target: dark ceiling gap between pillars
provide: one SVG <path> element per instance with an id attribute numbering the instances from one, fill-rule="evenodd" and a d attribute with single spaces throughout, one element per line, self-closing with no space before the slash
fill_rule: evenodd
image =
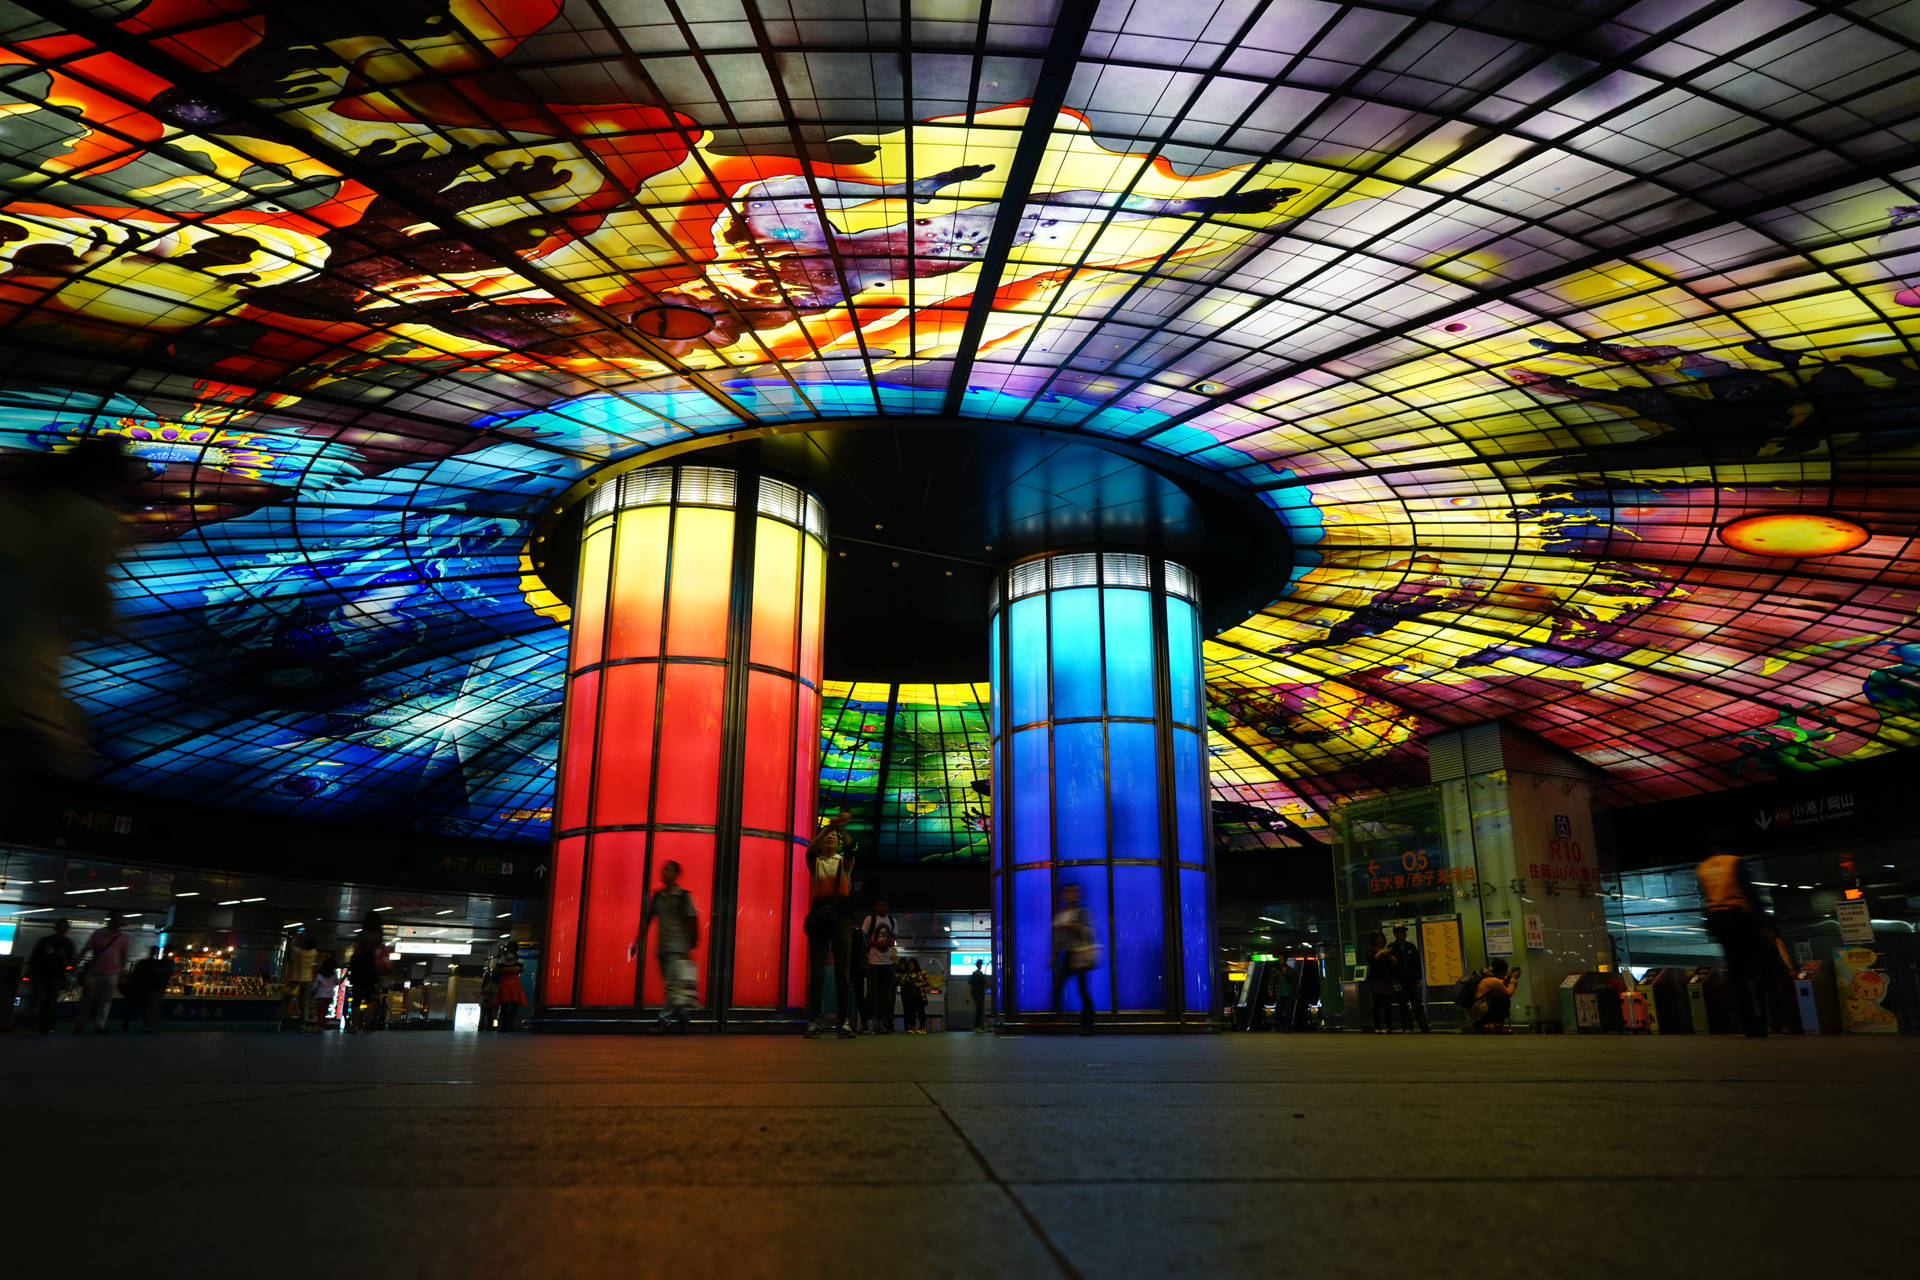
<path id="1" fill-rule="evenodd" d="M 1073 76 L 1099 7 L 1098 0 L 1064 0 L 1028 107 L 1028 114 L 1006 176 L 996 219 L 984 251 L 971 302 L 952 367 L 943 409 L 948 417 L 960 417 L 978 346 L 992 313 L 1006 263 Z"/>

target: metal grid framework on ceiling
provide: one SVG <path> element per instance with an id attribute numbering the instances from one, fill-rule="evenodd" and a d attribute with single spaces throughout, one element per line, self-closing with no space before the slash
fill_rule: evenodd
<path id="1" fill-rule="evenodd" d="M 1910 744 L 1920 726 L 1920 629 L 1915 626 L 1915 330 L 1920 308 L 1920 9 L 1904 0 L 1431 3 L 720 0 L 16 0 L 0 9 L 2 448 L 48 452 L 89 434 L 123 435 L 152 470 L 117 632 L 79 647 L 71 691 L 95 724 L 107 783 L 307 816 L 382 817 L 478 836 L 542 837 L 554 764 L 564 611 L 525 574 L 530 517 L 589 470 L 657 445 L 744 426 L 918 413 L 1023 422 L 1142 444 L 1224 472 L 1263 495 L 1303 549 L 1289 593 L 1207 647 L 1217 794 L 1311 826 L 1331 800 L 1420 779 L 1419 737 L 1443 726 L 1507 716 L 1606 769 L 1622 799 L 1647 799 L 1813 768 Z"/>

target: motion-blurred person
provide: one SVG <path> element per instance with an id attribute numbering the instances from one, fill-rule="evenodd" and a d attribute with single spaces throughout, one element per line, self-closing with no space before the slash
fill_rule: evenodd
<path id="1" fill-rule="evenodd" d="M 496 999 L 498 1011 L 496 1029 L 501 1032 L 510 1032 L 516 1029 L 519 1014 L 529 1003 L 521 978 L 524 967 L 519 958 L 517 946 L 511 939 L 503 944 L 495 966 L 497 977 Z"/>
<path id="2" fill-rule="evenodd" d="M 371 910 L 366 914 L 350 955 L 348 964 L 349 994 L 348 1032 L 376 1029 L 384 1024 L 384 995 L 380 988 L 381 979 L 390 968 L 390 961 L 379 916 Z"/>
<path id="3" fill-rule="evenodd" d="M 53 922 L 53 932 L 37 941 L 29 956 L 25 972 L 32 985 L 35 1007 L 35 1025 L 38 1032 L 47 1033 L 53 1030 L 58 1001 L 68 988 L 76 958 L 76 945 L 68 934 L 70 922 L 62 919 Z"/>
<path id="4" fill-rule="evenodd" d="M 1510 1030 L 1507 1024 L 1511 1014 L 1511 1003 L 1522 969 L 1510 967 L 1504 957 L 1492 960 L 1489 973 L 1481 978 L 1467 1010 L 1471 1028 L 1478 1033 L 1508 1034 Z"/>
<path id="5" fill-rule="evenodd" d="M 479 995 L 479 1005 L 480 1015 L 479 1030 L 494 1030 L 498 1007 L 498 977 L 494 963 L 490 961 L 483 967 Z"/>
<path id="6" fill-rule="evenodd" d="M 1079 884 L 1068 883 L 1062 889 L 1062 904 L 1053 921 L 1054 982 L 1053 1005 L 1055 1013 L 1061 1012 L 1064 990 L 1070 977 L 1077 982 L 1081 1006 L 1079 1035 L 1092 1035 L 1094 1025 L 1094 1005 L 1089 976 L 1098 963 L 1098 950 Z"/>
<path id="7" fill-rule="evenodd" d="M 1761 921 L 1761 934 L 1768 1028 L 1775 1035 L 1802 1031 L 1795 1016 L 1794 980 L 1795 966 L 1776 922 L 1769 919 Z"/>
<path id="8" fill-rule="evenodd" d="M 678 884 L 682 869 L 677 861 L 668 860 L 661 868 L 661 885 L 644 903 L 638 936 L 630 950 L 630 959 L 642 953 L 650 925 L 657 923 L 655 951 L 663 981 L 663 1003 L 653 1031 L 658 1034 L 672 1028 L 684 1035 L 688 1029 L 690 1013 L 697 1000 L 697 971 L 690 955 L 698 943 L 699 927 L 697 908 L 689 891 Z"/>
<path id="9" fill-rule="evenodd" d="M 873 910 L 860 924 L 856 950 L 863 950 L 867 985 L 865 1008 L 868 1031 L 881 1034 L 892 1032 L 894 996 L 898 975 L 896 967 L 897 920 L 888 912 L 888 900 L 876 894 Z"/>
<path id="10" fill-rule="evenodd" d="M 1762 938 L 1758 894 L 1743 859 L 1726 851 L 1722 838 L 1717 833 L 1709 838 L 1710 854 L 1695 867 L 1707 932 L 1721 945 L 1727 964 L 1731 999 L 1746 1037 L 1761 1038 L 1767 1034 L 1765 980 L 1766 948 Z"/>
<path id="11" fill-rule="evenodd" d="M 294 938 L 289 947 L 284 980 L 293 997 L 297 1020 L 297 1029 L 303 1031 L 313 1019 L 313 990 L 318 953 L 309 935 L 303 932 Z"/>
<path id="12" fill-rule="evenodd" d="M 315 1030 L 326 1031 L 332 1019 L 332 1013 L 338 985 L 332 953 L 325 953 L 319 959 L 312 988 L 312 1000 L 315 1016 Z"/>
<path id="13" fill-rule="evenodd" d="M 81 951 L 81 993 L 74 1031 L 78 1035 L 91 1025 L 96 1032 L 105 1031 L 111 1006 L 127 968 L 130 940 L 124 931 L 122 914 L 117 910 L 111 912 L 105 925 L 91 934 Z"/>
<path id="14" fill-rule="evenodd" d="M 87 755 L 84 717 L 60 688 L 63 655 L 78 632 L 109 627 L 114 619 L 111 573 L 125 541 L 125 504 L 145 467 L 125 455 L 121 441 L 112 437 L 89 437 L 65 452 L 30 460 L 28 469 L 0 480 L 0 811 L 11 818 L 41 776 L 72 778 L 83 773 Z"/>
<path id="15" fill-rule="evenodd" d="M 977 960 L 974 970 L 967 978 L 970 996 L 974 1014 L 974 1022 L 972 1030 L 976 1033 L 984 1032 L 987 1024 L 987 1001 L 988 980 L 983 969 L 983 962 Z"/>
<path id="16" fill-rule="evenodd" d="M 1431 1030 L 1426 1010 L 1424 964 L 1420 951 L 1407 937 L 1407 925 L 1397 925 L 1392 929 L 1394 940 L 1388 947 L 1394 958 L 1397 989 L 1395 1001 L 1404 1027 L 1410 1031 L 1417 1020 L 1421 1032 L 1427 1033 Z"/>
<path id="17" fill-rule="evenodd" d="M 1376 929 L 1369 934 L 1363 952 L 1367 958 L 1367 985 L 1371 1016 L 1371 1031 L 1382 1034 L 1389 1032 L 1392 1027 L 1394 1007 L 1398 999 L 1397 960 L 1388 943 L 1384 931 Z"/>
<path id="18" fill-rule="evenodd" d="M 134 964 L 124 984 L 121 1023 L 122 1032 L 130 1031 L 132 1022 L 136 1015 L 140 1017 L 144 1030 L 156 1030 L 160 1019 L 163 995 L 174 971 L 171 959 L 164 957 L 160 947 L 153 946 L 149 955 Z"/>
<path id="19" fill-rule="evenodd" d="M 825 824 L 808 846 L 809 908 L 803 923 L 807 944 L 807 1039 L 817 1038 L 826 1025 L 823 1013 L 825 969 L 829 954 L 833 959 L 838 1035 L 842 1039 L 854 1038 L 849 972 L 853 930 L 850 894 L 854 861 L 846 828 L 851 820 L 851 812 L 843 809 Z"/>

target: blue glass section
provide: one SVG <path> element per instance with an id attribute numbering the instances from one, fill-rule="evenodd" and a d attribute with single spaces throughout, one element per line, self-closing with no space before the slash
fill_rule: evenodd
<path id="1" fill-rule="evenodd" d="M 1052 909 L 1050 883 L 1051 869 L 1040 868 L 1014 872 L 1014 957 L 1016 973 L 1014 982 L 1019 1010 L 1025 1011 L 1051 1009 L 1053 960 L 1051 955 Z"/>
<path id="2" fill-rule="evenodd" d="M 1106 836 L 1106 785 L 1102 722 L 1062 724 L 1054 727 L 1054 787 L 1057 809 L 1055 828 L 1055 857 L 1059 859 L 1104 859 L 1108 856 Z M 1015 784 L 1024 788 L 1028 785 L 1024 776 Z"/>
<path id="3" fill-rule="evenodd" d="M 1005 807 L 1001 800 L 1009 784 L 1005 763 L 1005 743 L 995 741 L 993 748 L 992 794 L 989 800 L 991 819 L 991 870 L 997 872 L 1001 865 L 1003 848 L 1006 838 L 1006 832 L 1004 819 Z"/>
<path id="4" fill-rule="evenodd" d="M 1000 662 L 1002 649 L 1003 614 L 997 612 L 991 619 L 989 631 L 989 673 L 991 716 L 989 735 L 995 738 L 1002 732 L 1000 706 L 1002 675 Z"/>
<path id="5" fill-rule="evenodd" d="M 1204 862 L 1206 853 L 1206 804 L 1208 800 L 1206 781 L 1202 771 L 1202 746 L 1199 734 L 1176 728 L 1171 732 L 1176 800 L 1177 859 L 1184 862 Z"/>
<path id="6" fill-rule="evenodd" d="M 1161 872 L 1158 867 L 1117 866 L 1112 869 L 1114 924 L 1111 951 L 1115 968 L 1121 1010 L 1165 1009 L 1165 955 L 1162 912 Z"/>
<path id="7" fill-rule="evenodd" d="M 1111 958 L 1114 933 L 1110 923 L 1106 866 L 1062 867 L 1058 873 L 1058 883 L 1062 888 L 1069 884 L 1078 885 L 1082 892 L 1082 903 L 1096 943 L 1101 949 L 1103 957 Z M 1106 1011 L 1112 1009 L 1111 976 L 1107 969 L 1108 958 L 1088 975 L 1096 1011 Z M 1078 1013 L 1081 1008 L 1077 982 L 1068 981 L 1061 995 L 1060 1011 Z"/>
<path id="8" fill-rule="evenodd" d="M 1197 620 L 1193 606 L 1184 600 L 1166 596 L 1168 655 L 1170 693 L 1169 716 L 1174 723 L 1198 726 L 1201 722 L 1200 713 L 1198 667 L 1199 644 Z"/>
<path id="9" fill-rule="evenodd" d="M 1102 676 L 1100 641 L 1099 592 L 1093 587 L 1056 591 L 1052 595 L 1051 639 L 1052 643 L 1053 715 L 1056 719 L 1100 716 L 1102 712 Z"/>
<path id="10" fill-rule="evenodd" d="M 1185 1009 L 1191 1013 L 1211 1010 L 1213 1003 L 1213 983 L 1212 960 L 1208 922 L 1207 879 L 1206 872 L 1184 868 L 1179 871 L 1183 966 L 1185 973 Z"/>
<path id="11" fill-rule="evenodd" d="M 1108 716 L 1150 718 L 1155 715 L 1153 688 L 1151 597 L 1146 590 L 1108 589 L 1104 591 Z"/>
<path id="12" fill-rule="evenodd" d="M 1012 735 L 1012 769 L 1005 795 L 1011 805 L 1011 848 L 1006 858 L 1013 864 L 1051 859 L 1049 740 L 1046 728 L 1034 728 Z"/>
<path id="13" fill-rule="evenodd" d="M 1110 795 L 1113 857 L 1117 859 L 1161 859 L 1155 738 L 1156 728 L 1150 724 L 1108 723 Z"/>
<path id="14" fill-rule="evenodd" d="M 1011 685 L 1009 696 L 1012 721 L 1015 725 L 1033 723 L 1046 719 L 1048 713 L 1046 595 L 1036 595 L 1013 602 L 1006 611 L 1008 622 L 1007 674 Z"/>

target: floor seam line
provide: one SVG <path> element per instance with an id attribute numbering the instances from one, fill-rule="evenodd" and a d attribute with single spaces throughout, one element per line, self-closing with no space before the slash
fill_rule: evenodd
<path id="1" fill-rule="evenodd" d="M 1072 1280 L 1083 1280 L 1082 1275 L 1051 1237 L 1039 1220 L 1007 1181 L 1001 1177 L 983 1153 L 923 1083 L 915 1080 L 914 1085 L 946 1123 L 988 1180 L 1007 1198 L 1054 1261 L 1061 1274 Z"/>

